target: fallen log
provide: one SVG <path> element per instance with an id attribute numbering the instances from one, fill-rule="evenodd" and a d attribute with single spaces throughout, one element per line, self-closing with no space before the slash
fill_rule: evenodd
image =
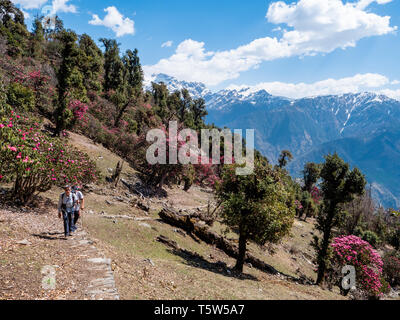
<path id="1" fill-rule="evenodd" d="M 148 217 L 134 217 L 123 215 L 101 215 L 101 218 L 113 220 L 120 219 L 124 220 L 141 221 L 151 221 L 155 219 Z"/>
<path id="2" fill-rule="evenodd" d="M 170 208 L 163 208 L 159 214 L 160 218 L 165 222 L 173 226 L 181 228 L 190 234 L 192 234 L 208 244 L 214 245 L 219 249 L 225 252 L 229 256 L 236 259 L 238 255 L 238 247 L 215 232 L 210 230 L 208 226 L 200 223 L 200 220 L 193 217 L 181 214 Z M 271 266 L 250 254 L 247 252 L 245 262 L 264 272 L 276 275 L 281 273 Z"/>

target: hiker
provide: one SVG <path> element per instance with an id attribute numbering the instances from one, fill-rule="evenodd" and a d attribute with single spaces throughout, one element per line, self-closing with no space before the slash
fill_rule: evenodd
<path id="1" fill-rule="evenodd" d="M 58 210 L 58 214 L 59 218 L 63 218 L 64 222 L 64 229 L 65 237 L 72 236 L 72 234 L 75 230 L 74 221 L 74 212 L 77 199 L 76 195 L 71 192 L 70 186 L 65 186 L 64 191 L 59 197 Z"/>
<path id="2" fill-rule="evenodd" d="M 77 223 L 81 215 L 81 210 L 84 210 L 85 208 L 85 202 L 83 194 L 78 186 L 74 186 L 72 189 L 72 193 L 76 195 L 77 200 L 74 211 L 74 231 L 78 230 L 77 229 Z"/>

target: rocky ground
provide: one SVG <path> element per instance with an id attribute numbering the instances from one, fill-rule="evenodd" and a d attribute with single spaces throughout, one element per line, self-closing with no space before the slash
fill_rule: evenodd
<path id="1" fill-rule="evenodd" d="M 236 276 L 231 272 L 236 261 L 217 248 L 192 237 L 181 229 L 169 225 L 161 220 L 158 214 L 163 206 L 169 206 L 183 213 L 204 211 L 214 198 L 209 190 L 195 186 L 187 192 L 179 188 L 166 188 L 167 197 L 145 199 L 130 189 L 128 184 L 135 184 L 135 171 L 126 164 L 118 188 L 104 182 L 84 188 L 86 209 L 79 223 L 80 231 L 72 238 L 64 239 L 62 220 L 57 218 L 56 203 L 61 190 L 56 188 L 42 195 L 42 199 L 34 209 L 29 209 L 0 206 L 0 299 L 56 300 L 115 299 L 128 299 L 231 300 L 266 300 L 270 299 L 335 300 L 346 299 L 335 289 L 331 291 L 322 289 L 318 286 L 289 281 L 284 277 L 263 272 L 246 264 L 243 276 Z M 312 261 L 314 252 L 309 244 L 315 232 L 313 220 L 307 222 L 296 220 L 291 235 L 275 246 L 261 247 L 250 243 L 249 252 L 282 273 L 295 278 L 315 279 L 315 266 Z M 84 137 L 72 133 L 70 141 L 73 145 L 86 152 L 95 160 L 104 177 L 109 176 L 118 161 L 123 161 L 114 154 Z M 217 221 L 211 229 L 233 241 L 237 241 L 237 234 L 231 232 L 225 233 L 225 226 Z M 165 237 L 176 243 L 181 250 L 174 250 L 156 240 Z"/>
<path id="2" fill-rule="evenodd" d="M 2 209 L 0 215 L 0 299 L 67 300 L 106 300 L 112 300 L 119 299 L 118 291 L 115 286 L 114 277 L 111 267 L 111 260 L 106 258 L 103 252 L 99 250 L 84 230 L 80 229 L 73 237 L 66 239 L 63 234 L 62 222 L 58 219 L 55 210 L 45 211 L 14 211 Z"/>

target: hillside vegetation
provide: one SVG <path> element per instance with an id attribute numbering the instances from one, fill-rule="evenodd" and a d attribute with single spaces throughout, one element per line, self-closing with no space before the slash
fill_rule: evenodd
<path id="1" fill-rule="evenodd" d="M 0 0 L 0 51 L 2 55 L 0 67 L 0 205 L 0 250 L 1 298 L 84 299 L 88 296 L 97 297 L 90 288 L 97 285 L 95 270 L 85 262 L 103 263 L 108 278 L 100 278 L 112 297 L 116 297 L 112 273 L 121 298 L 128 299 L 371 299 L 394 297 L 399 283 L 399 261 L 400 223 L 396 211 L 377 210 L 366 187 L 365 177 L 358 168 L 353 168 L 336 154 L 328 154 L 323 163 L 307 163 L 301 181 L 293 179 L 285 168 L 294 159 L 290 150 L 282 150 L 276 166 L 255 150 L 254 170 L 246 175 L 237 175 L 244 167 L 231 155 L 221 153 L 221 160 L 230 160 L 231 164 L 214 164 L 208 156 L 198 155 L 187 164 L 172 164 L 174 151 L 186 154 L 193 135 L 174 143 L 171 123 L 176 123 L 178 130 L 189 128 L 197 134 L 203 129 L 220 129 L 205 123 L 206 107 L 203 98 L 193 99 L 186 89 L 170 92 L 165 84 L 152 84 L 151 90 L 143 89 L 143 74 L 137 49 L 120 52 L 118 43 L 112 39 L 95 40 L 65 28 L 58 17 L 54 28 L 46 30 L 38 16 L 30 32 L 24 24 L 23 13 L 8 0 Z M 82 232 L 71 238 L 62 237 L 62 220 L 57 221 L 56 202 L 66 184 L 80 186 L 86 196 L 87 207 L 80 225 Z M 43 264 L 57 265 L 62 279 L 67 279 L 72 269 L 81 270 L 72 276 L 75 287 L 66 291 L 44 292 L 38 285 Z M 167 164 L 148 162 L 146 156 L 150 146 L 146 136 L 152 128 L 165 135 Z M 358 282 L 352 290 L 341 285 L 343 266 L 353 266 Z M 160 211 L 166 208 L 185 220 L 184 225 L 163 219 Z M 233 142 L 224 139 L 209 146 L 224 151 Z M 92 257 L 100 254 L 98 249 L 112 259 L 112 263 L 103 257 Z M 162 159 L 162 149 L 156 149 L 154 156 Z M 82 280 L 88 272 L 95 283 Z M 79 253 L 83 245 L 88 253 Z"/>

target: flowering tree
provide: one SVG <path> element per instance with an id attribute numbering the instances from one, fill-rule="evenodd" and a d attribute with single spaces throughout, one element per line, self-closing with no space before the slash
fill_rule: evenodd
<path id="1" fill-rule="evenodd" d="M 344 266 L 349 265 L 354 266 L 356 273 L 356 288 L 368 297 L 378 297 L 382 295 L 382 291 L 386 289 L 382 282 L 383 262 L 381 257 L 375 249 L 367 242 L 353 235 L 348 236 L 343 236 L 334 239 L 331 245 L 333 249 L 333 254 L 331 260 L 333 277 L 337 282 L 341 277 L 341 271 Z"/>
<path id="2" fill-rule="evenodd" d="M 193 154 L 191 155 L 189 150 L 191 150 L 189 141 L 183 141 L 175 137 L 169 137 L 169 131 L 162 125 L 161 130 L 165 137 L 165 164 L 151 164 L 147 161 L 146 156 L 150 143 L 147 142 L 143 134 L 137 139 L 134 162 L 137 169 L 142 173 L 146 183 L 161 188 L 166 184 L 173 182 L 178 182 L 182 180 L 185 182 L 185 190 L 188 190 L 193 183 L 214 186 L 218 179 L 217 165 L 212 165 L 212 159 L 206 157 L 201 154 L 199 150 L 193 149 Z M 171 161 L 171 154 L 179 155 L 182 150 L 186 150 L 188 157 L 192 156 L 198 159 L 196 164 L 182 164 L 178 161 Z M 194 141 L 197 137 L 190 135 L 187 140 Z M 154 156 L 158 157 L 159 149 Z M 181 130 L 182 124 L 179 128 Z"/>
<path id="3" fill-rule="evenodd" d="M 97 180 L 98 174 L 94 163 L 84 154 L 72 147 L 64 145 L 59 138 L 51 138 L 42 132 L 38 123 L 31 123 L 31 120 L 20 116 L 11 111 L 3 109 L 0 113 L 0 180 L 10 182 L 14 182 L 13 196 L 22 203 L 26 204 L 30 203 L 37 194 L 47 191 L 54 185 L 60 186 L 67 183 L 76 184 L 88 183 Z"/>

